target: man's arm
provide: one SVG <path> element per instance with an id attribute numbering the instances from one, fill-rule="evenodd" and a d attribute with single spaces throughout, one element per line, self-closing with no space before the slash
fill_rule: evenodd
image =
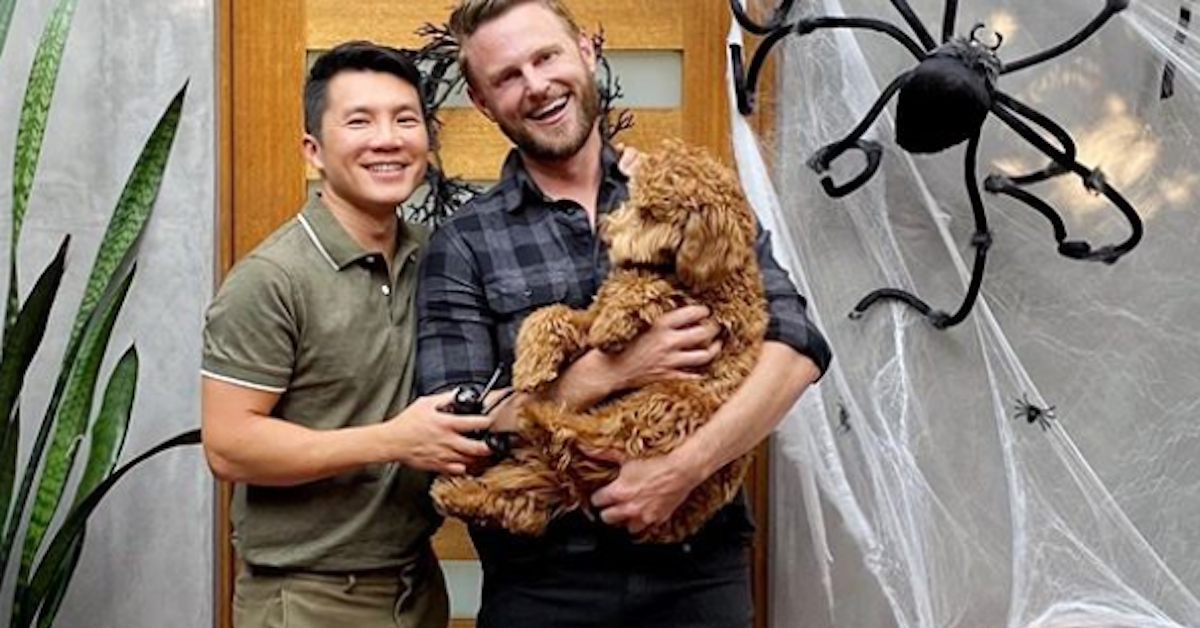
<path id="1" fill-rule="evenodd" d="M 770 233 L 760 228 L 755 247 L 767 295 L 770 320 L 762 354 L 751 373 L 731 398 L 717 411 L 709 422 L 669 455 L 648 459 L 624 461 L 618 479 L 593 495 L 593 504 L 601 509 L 601 518 L 610 524 L 623 526 L 636 533 L 649 526 L 667 519 L 693 488 L 726 464 L 749 451 L 768 435 L 809 386 L 821 376 L 831 360 L 831 351 L 824 337 L 807 316 L 807 304 L 787 274 L 773 258 Z"/>
<path id="2" fill-rule="evenodd" d="M 821 374 L 815 362 L 786 344 L 774 341 L 765 343 L 761 357 L 743 384 L 706 424 L 668 455 L 653 458 L 624 461 L 618 479 L 593 495 L 592 502 L 599 509 L 602 520 L 611 525 L 626 527 L 635 533 L 667 519 L 694 488 L 722 467 L 751 450 L 770 433 L 804 392 Z"/>
<path id="3" fill-rule="evenodd" d="M 486 417 L 453 415 L 440 412 L 436 408 L 449 402 L 449 395 L 420 398 L 394 418 L 375 425 L 329 430 L 315 430 L 269 415 L 280 395 L 204 377 L 201 392 L 203 445 L 211 469 L 219 479 L 249 484 L 272 486 L 291 486 L 327 478 L 371 464 L 396 461 L 414 468 L 445 473 L 463 473 L 471 460 L 490 454 L 486 444 L 462 435 L 466 431 L 485 429 L 491 423 Z"/>
<path id="4" fill-rule="evenodd" d="M 716 325 L 707 322 L 708 308 L 693 305 L 679 308 L 665 314 L 620 353 L 608 354 L 596 349 L 591 349 L 565 369 L 559 378 L 537 399 L 555 401 L 573 410 L 582 411 L 619 392 L 638 388 L 655 381 L 697 379 L 701 376 L 691 370 L 708 364 L 719 352 L 722 345 L 716 338 L 719 331 Z M 498 408 L 493 429 L 515 430 L 519 409 L 535 396 L 527 394 L 518 394 Z"/>

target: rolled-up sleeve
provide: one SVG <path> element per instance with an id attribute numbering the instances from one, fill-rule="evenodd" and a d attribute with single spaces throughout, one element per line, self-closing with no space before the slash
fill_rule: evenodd
<path id="1" fill-rule="evenodd" d="M 773 254 L 770 232 L 760 227 L 755 245 L 767 295 L 770 318 L 766 336 L 767 340 L 781 342 L 812 359 L 823 375 L 826 371 L 832 359 L 832 352 L 824 336 L 807 315 L 807 301 L 797 290 L 789 275 L 776 261 Z"/>
<path id="2" fill-rule="evenodd" d="M 419 394 L 431 394 L 462 383 L 487 381 L 496 365 L 493 316 L 490 312 L 481 278 L 460 232 L 448 223 L 433 233 L 423 265 L 418 291 L 418 326 L 417 377 Z"/>

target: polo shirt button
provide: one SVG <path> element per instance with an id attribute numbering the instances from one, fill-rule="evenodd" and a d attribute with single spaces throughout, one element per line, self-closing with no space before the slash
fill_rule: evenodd
<path id="1" fill-rule="evenodd" d="M 390 286 L 386 285 L 382 285 L 381 288 L 381 292 L 386 296 L 390 296 L 391 292 Z"/>

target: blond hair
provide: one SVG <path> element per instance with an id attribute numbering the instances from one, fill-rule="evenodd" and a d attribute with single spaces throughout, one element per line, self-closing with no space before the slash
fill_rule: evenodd
<path id="1" fill-rule="evenodd" d="M 465 41 L 483 25 L 501 16 L 517 6 L 532 3 L 537 3 L 557 16 L 572 37 L 579 37 L 582 31 L 572 14 L 560 0 L 462 0 L 451 14 L 448 24 L 449 33 L 459 45 L 458 60 L 463 75 L 471 83 L 471 77 L 465 51 Z"/>

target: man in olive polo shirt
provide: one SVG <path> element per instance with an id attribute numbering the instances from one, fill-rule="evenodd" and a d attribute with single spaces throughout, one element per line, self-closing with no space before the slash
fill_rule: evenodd
<path id="1" fill-rule="evenodd" d="M 470 462 L 489 453 L 486 445 L 463 434 L 489 426 L 486 417 L 452 415 L 437 410 L 449 402 L 448 394 L 412 400 L 416 316 L 412 304 L 426 230 L 398 219 L 396 209 L 422 181 L 430 144 L 417 69 L 401 51 L 354 41 L 335 48 L 315 63 L 305 88 L 304 157 L 323 176 L 319 194 L 232 269 L 209 310 L 204 336 L 202 407 L 205 452 L 215 476 L 235 483 L 233 510 L 235 545 L 245 566 L 235 583 L 234 626 L 240 628 L 291 627 L 444 627 L 448 616 L 445 585 L 428 541 L 439 521 L 428 500 L 429 472 L 462 473 Z"/>

